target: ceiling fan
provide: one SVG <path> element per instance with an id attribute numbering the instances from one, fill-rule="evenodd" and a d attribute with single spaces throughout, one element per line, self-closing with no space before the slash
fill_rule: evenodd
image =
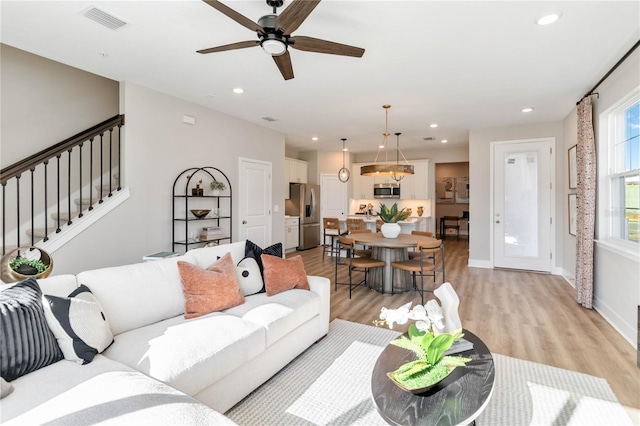
<path id="1" fill-rule="evenodd" d="M 217 0 L 202 0 L 207 4 L 247 28 L 257 33 L 258 41 L 244 41 L 196 51 L 203 54 L 239 49 L 257 46 L 261 46 L 265 52 L 271 55 L 285 80 L 293 79 L 294 75 L 290 56 L 288 51 L 289 47 L 304 51 L 358 57 L 362 57 L 365 51 L 361 48 L 305 36 L 294 36 L 290 34 L 297 29 L 320 2 L 320 0 L 294 0 L 280 15 L 276 14 L 277 8 L 283 5 L 284 0 L 266 0 L 267 4 L 273 8 L 273 13 L 261 17 L 256 23 Z"/>

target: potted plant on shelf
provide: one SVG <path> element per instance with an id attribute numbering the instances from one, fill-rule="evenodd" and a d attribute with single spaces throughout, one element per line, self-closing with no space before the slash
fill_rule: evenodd
<path id="1" fill-rule="evenodd" d="M 405 219 L 409 216 L 409 212 L 405 208 L 398 210 L 397 203 L 394 203 L 392 207 L 388 208 L 385 204 L 380 204 L 380 211 L 377 212 L 379 218 L 383 221 L 383 225 L 381 227 L 381 232 L 385 238 L 397 238 L 401 230 L 400 226 L 397 222 Z"/>
<path id="2" fill-rule="evenodd" d="M 224 191 L 226 189 L 226 185 L 221 181 L 214 180 L 210 183 L 210 187 L 214 196 L 219 196 L 223 190 Z"/>

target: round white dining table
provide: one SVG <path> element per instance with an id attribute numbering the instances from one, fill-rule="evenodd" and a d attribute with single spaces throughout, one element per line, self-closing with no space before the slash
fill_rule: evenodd
<path id="1" fill-rule="evenodd" d="M 354 239 L 356 244 L 372 246 L 372 258 L 385 261 L 385 265 L 381 274 L 378 268 L 372 269 L 369 276 L 372 283 L 377 284 L 383 293 L 390 293 L 407 291 L 412 289 L 412 281 L 408 272 L 400 270 L 395 270 L 396 276 L 394 281 L 395 287 L 392 288 L 392 275 L 394 272 L 390 262 L 408 260 L 408 249 L 417 246 L 418 242 L 423 241 L 435 241 L 435 238 L 420 235 L 408 234 L 399 234 L 397 238 L 386 238 L 380 233 L 353 233 L 348 236 Z"/>

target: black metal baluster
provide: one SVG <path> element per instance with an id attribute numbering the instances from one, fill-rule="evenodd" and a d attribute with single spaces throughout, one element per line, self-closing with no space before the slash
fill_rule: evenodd
<path id="1" fill-rule="evenodd" d="M 103 137 L 104 133 L 100 133 L 100 175 L 99 200 L 99 204 L 103 203 Z"/>
<path id="2" fill-rule="evenodd" d="M 122 125 L 118 125 L 118 176 L 118 185 L 117 190 L 120 191 L 121 189 L 121 181 L 122 177 L 121 166 L 121 129 Z"/>
<path id="3" fill-rule="evenodd" d="M 34 175 L 35 167 L 30 169 L 31 183 L 31 245 L 33 246 L 35 243 L 35 233 L 34 212 Z"/>
<path id="4" fill-rule="evenodd" d="M 44 215 L 45 235 L 43 241 L 49 240 L 48 233 L 48 186 L 47 173 L 49 160 L 45 160 L 43 164 L 44 164 Z"/>
<path id="5" fill-rule="evenodd" d="M 56 233 L 57 233 L 61 232 L 60 225 L 60 165 L 61 153 L 56 156 L 57 160 L 57 226 Z"/>
<path id="6" fill-rule="evenodd" d="M 68 190 L 68 218 L 67 225 L 71 225 L 72 224 L 71 217 L 71 157 L 72 149 L 69 149 L 68 152 L 68 186 L 67 184 Z"/>
<path id="7" fill-rule="evenodd" d="M 3 211 L 2 220 L 2 233 L 3 237 L 2 242 L 2 255 L 4 256 L 6 253 L 6 186 L 7 182 L 5 181 L 6 182 L 2 182 L 2 213 Z"/>
<path id="8" fill-rule="evenodd" d="M 92 200 L 93 186 L 93 143 L 94 139 L 93 137 L 89 139 L 90 143 L 90 175 L 89 179 L 90 185 L 89 207 L 88 209 L 89 211 L 93 210 Z M 82 207 L 82 202 L 83 204 L 82 198 L 80 202 L 81 204 L 81 209 Z"/>
<path id="9" fill-rule="evenodd" d="M 113 128 L 112 128 L 110 129 L 109 130 L 109 180 L 109 192 L 108 197 L 112 197 L 112 176 L 113 172 L 112 165 L 112 140 Z"/>
<path id="10" fill-rule="evenodd" d="M 82 195 L 82 190 L 83 186 L 82 179 L 82 152 L 83 142 L 82 142 L 78 145 L 79 147 L 79 191 L 80 205 L 78 209 L 79 211 L 78 218 L 84 217 L 83 216 Z"/>
<path id="11" fill-rule="evenodd" d="M 17 174 L 16 177 L 16 203 L 17 209 L 16 207 L 17 219 L 17 247 L 20 247 L 20 188 L 20 183 L 21 174 Z"/>

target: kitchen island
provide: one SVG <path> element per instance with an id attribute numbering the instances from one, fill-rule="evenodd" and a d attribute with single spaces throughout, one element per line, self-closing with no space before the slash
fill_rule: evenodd
<path id="1" fill-rule="evenodd" d="M 410 217 L 403 221 L 398 222 L 401 228 L 401 233 L 410 235 L 412 230 L 427 231 L 427 217 L 422 217 L 416 216 L 414 217 Z M 374 233 L 376 232 L 376 222 L 377 216 L 373 215 L 350 215 L 345 218 L 339 218 L 341 230 L 346 230 L 346 218 L 356 218 L 363 219 L 366 227 Z"/>

